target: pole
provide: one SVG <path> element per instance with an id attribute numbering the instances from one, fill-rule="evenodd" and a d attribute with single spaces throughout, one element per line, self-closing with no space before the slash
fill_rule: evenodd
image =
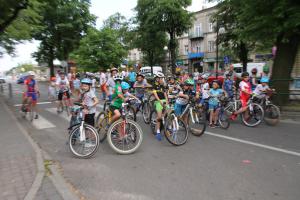
<path id="1" fill-rule="evenodd" d="M 9 97 L 11 100 L 12 96 L 12 84 L 10 83 L 8 84 L 9 88 Z"/>
<path id="2" fill-rule="evenodd" d="M 219 61 L 218 63 L 219 59 L 218 56 L 219 58 L 218 51 L 218 44 L 219 30 L 219 26 L 217 21 L 217 28 L 216 43 L 216 79 L 218 79 L 218 67 Z"/>

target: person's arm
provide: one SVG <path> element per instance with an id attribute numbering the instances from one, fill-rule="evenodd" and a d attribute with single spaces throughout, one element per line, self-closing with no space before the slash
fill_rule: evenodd
<path id="1" fill-rule="evenodd" d="M 92 98 L 94 102 L 94 105 L 93 103 L 92 107 L 96 106 L 99 102 L 98 98 L 95 96 L 96 97 Z"/>

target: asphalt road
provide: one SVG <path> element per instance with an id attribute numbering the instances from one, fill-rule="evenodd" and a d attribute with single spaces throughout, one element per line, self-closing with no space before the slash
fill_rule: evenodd
<path id="1" fill-rule="evenodd" d="M 69 181 L 89 199 L 126 200 L 175 199 L 173 200 L 189 199 L 194 200 L 198 199 L 213 200 L 248 200 L 252 199 L 263 200 L 298 200 L 300 196 L 300 136 L 299 132 L 300 124 L 282 123 L 274 127 L 263 124 L 255 128 L 249 128 L 242 125 L 239 121 L 233 122 L 228 130 L 216 129 L 207 129 L 207 133 L 200 137 L 190 136 L 186 144 L 179 147 L 172 146 L 165 139 L 160 142 L 155 140 L 150 131 L 150 127 L 144 124 L 140 118 L 138 121 L 144 132 L 144 139 L 141 148 L 135 153 L 131 155 L 119 155 L 112 151 L 106 142 L 100 145 L 99 150 L 93 158 L 85 160 L 74 158 L 71 154 L 66 143 L 68 122 L 65 116 L 55 114 L 55 105 L 48 102 L 47 97 L 47 89 L 45 85 L 41 85 L 42 93 L 40 101 L 46 103 L 39 105 L 41 118 L 32 124 L 26 120 L 19 118 L 22 124 L 45 151 L 49 153 L 51 157 L 60 163 L 63 169 L 65 178 Z M 13 85 L 13 97 L 6 100 L 17 116 L 19 107 L 14 105 L 20 104 L 19 86 Z"/>

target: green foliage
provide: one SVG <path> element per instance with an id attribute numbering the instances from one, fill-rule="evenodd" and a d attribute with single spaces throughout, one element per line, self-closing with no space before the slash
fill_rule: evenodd
<path id="1" fill-rule="evenodd" d="M 30 71 L 34 71 L 35 65 L 34 65 L 30 63 L 25 63 L 23 64 L 18 64 L 18 66 L 11 69 L 6 73 L 8 74 L 12 74 L 12 72 L 17 73 L 22 73 Z"/>
<path id="2" fill-rule="evenodd" d="M 3 53 L 7 53 L 13 55 L 14 53 L 14 46 L 24 40 L 28 40 L 32 39 L 34 33 L 41 29 L 42 25 L 41 24 L 41 17 L 39 13 L 44 5 L 44 1 L 40 0 L 9 0 L 11 1 L 0 0 L 1 9 L 0 16 L 0 57 Z"/>
<path id="3" fill-rule="evenodd" d="M 153 29 L 153 31 L 166 32 L 169 34 L 170 38 L 169 45 L 169 49 L 171 54 L 172 66 L 175 66 L 176 56 L 176 49 L 177 45 L 176 40 L 176 36 L 181 35 L 189 29 L 192 23 L 192 14 L 185 9 L 191 4 L 191 0 L 172 0 L 174 1 L 166 0 L 139 0 L 136 8 L 137 14 L 137 19 L 141 26 L 142 24 L 142 30 L 148 31 Z"/>
<path id="4" fill-rule="evenodd" d="M 44 27 L 40 32 L 36 33 L 34 38 L 41 41 L 40 45 L 37 52 L 33 55 L 37 60 L 39 62 L 43 62 L 48 63 L 48 66 L 51 67 L 51 75 L 53 75 L 53 60 L 56 58 L 60 60 L 67 60 L 71 52 L 78 47 L 80 39 L 83 37 L 89 27 L 94 24 L 95 20 L 95 16 L 91 15 L 89 11 L 90 4 L 90 0 L 49 0 L 41 13 L 43 19 L 43 23 Z"/>
<path id="5" fill-rule="evenodd" d="M 123 60 L 127 53 L 125 48 L 119 39 L 119 31 L 106 27 L 104 29 L 98 30 L 94 28 L 89 28 L 86 36 L 81 39 L 79 47 L 72 53 L 71 58 L 75 60 L 78 65 L 82 68 L 86 70 L 91 70 L 96 71 L 100 68 L 107 68 L 112 65 L 117 66 L 121 64 Z"/>

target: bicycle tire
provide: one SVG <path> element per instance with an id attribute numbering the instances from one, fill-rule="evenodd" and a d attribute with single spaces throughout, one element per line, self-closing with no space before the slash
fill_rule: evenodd
<path id="1" fill-rule="evenodd" d="M 30 111 L 29 114 L 30 112 L 29 118 L 30 116 L 30 122 L 33 122 L 34 117 L 33 106 L 31 101 L 30 105 L 30 109 L 29 107 Z"/>
<path id="2" fill-rule="evenodd" d="M 144 103 L 142 107 L 142 111 L 143 119 L 146 124 L 149 124 L 150 122 L 150 117 L 151 111 L 150 104 L 151 103 L 148 102 Z"/>
<path id="3" fill-rule="evenodd" d="M 149 121 L 151 122 L 149 123 L 152 131 L 151 131 L 153 135 L 156 135 L 156 126 L 157 122 L 156 120 L 157 116 L 157 112 L 154 110 L 152 110 L 150 114 Z"/>
<path id="4" fill-rule="evenodd" d="M 198 114 L 198 115 L 199 122 L 195 122 L 195 125 L 194 124 L 192 124 L 191 118 L 189 113 L 188 115 L 188 126 L 189 130 L 194 136 L 198 136 L 199 137 L 204 134 L 204 133 L 206 129 L 206 114 L 207 113 L 203 112 L 196 111 L 197 112 L 193 111 L 193 114 L 197 114 Z M 196 126 L 196 125 L 200 125 L 201 128 L 200 129 L 198 128 L 194 128 L 194 126 Z M 199 115 L 200 114 L 202 115 L 199 116 Z M 194 117 L 195 119 L 195 116 Z"/>
<path id="5" fill-rule="evenodd" d="M 116 153 L 124 155 L 127 154 L 131 154 L 135 152 L 140 146 L 142 142 L 143 138 L 143 135 L 141 127 L 134 121 L 130 119 L 125 119 L 127 120 L 121 119 L 119 119 L 111 125 L 107 133 L 107 136 L 108 142 L 110 146 Z M 120 140 L 121 139 L 116 136 L 116 133 L 118 133 L 118 131 L 115 130 L 118 125 L 122 126 L 122 123 L 124 123 L 126 127 L 126 133 L 127 131 L 127 125 L 128 123 L 130 133 L 129 137 L 125 137 Z M 131 148 L 131 147 L 126 150 L 124 148 L 125 144 L 123 144 L 131 141 L 136 144 Z M 117 147 L 119 146 L 115 145 L 115 141 L 118 143 L 117 139 L 118 141 L 119 139 L 123 145 L 123 149 L 119 148 Z M 134 132 L 132 132 L 130 131 L 132 127 L 134 127 L 136 131 Z M 113 135 L 114 135 L 113 137 L 111 132 L 116 131 Z M 136 139 L 132 140 L 132 138 L 133 137 Z"/>
<path id="6" fill-rule="evenodd" d="M 272 104 L 268 104 L 265 108 L 265 113 L 264 120 L 268 126 L 269 125 L 274 126 L 278 124 L 280 120 L 280 110 L 276 105 Z"/>
<path id="7" fill-rule="evenodd" d="M 224 109 L 221 108 L 219 112 L 218 118 L 218 122 L 221 128 L 224 129 L 228 129 L 230 126 L 230 122 L 229 118 Z"/>
<path id="8" fill-rule="evenodd" d="M 245 123 L 243 124 L 249 127 L 253 127 L 257 126 L 263 121 L 264 117 L 264 111 L 262 107 L 258 104 L 256 103 L 252 103 L 253 110 L 252 113 L 248 113 L 251 118 L 250 118 L 246 120 L 245 117 L 245 113 L 243 113 L 241 114 L 242 118 L 242 122 Z M 258 112 L 262 112 L 261 113 L 260 119 L 256 119 L 257 116 L 256 116 Z M 250 121 L 253 117 L 256 121 L 254 123 L 250 122 Z M 249 111 L 249 108 L 248 109 Z"/>
<path id="9" fill-rule="evenodd" d="M 166 119 L 166 125 L 165 123 L 164 133 L 166 138 L 169 143 L 175 146 L 180 146 L 186 143 L 186 142 L 188 138 L 188 133 L 189 133 L 185 123 L 180 119 L 176 117 L 178 121 L 178 126 L 179 124 L 178 130 L 174 130 L 174 123 L 177 123 L 173 120 L 176 120 L 174 116 L 175 115 L 170 114 Z M 179 132 L 181 133 L 183 134 L 179 134 Z M 179 140 L 177 139 L 180 138 Z"/>
<path id="10" fill-rule="evenodd" d="M 132 120 L 135 121 L 136 121 L 136 112 L 134 108 L 135 107 L 129 106 L 127 108 L 127 113 L 128 111 L 127 115 L 128 114 L 127 118 Z"/>
<path id="11" fill-rule="evenodd" d="M 99 137 L 99 139 L 100 143 L 104 142 L 107 136 L 107 132 L 106 127 L 108 125 L 108 121 L 109 121 L 107 116 L 106 116 L 104 112 L 100 112 L 97 117 L 96 122 L 96 127 Z"/>
<path id="12" fill-rule="evenodd" d="M 80 125 L 74 127 L 70 133 L 69 138 L 69 148 L 72 154 L 76 157 L 85 159 L 88 158 L 92 157 L 97 151 L 99 147 L 99 137 L 97 131 L 92 126 L 85 124 L 84 125 L 84 129 L 86 129 L 90 131 L 91 134 L 92 132 L 94 139 L 95 137 L 95 143 L 94 147 L 89 153 L 85 154 L 81 154 L 75 150 L 74 146 L 79 139 L 79 135 L 81 134 L 78 134 L 80 130 Z M 84 147 L 86 143 L 84 143 L 82 149 L 85 149 L 85 147 Z M 87 135 L 86 137 L 88 137 Z"/>

